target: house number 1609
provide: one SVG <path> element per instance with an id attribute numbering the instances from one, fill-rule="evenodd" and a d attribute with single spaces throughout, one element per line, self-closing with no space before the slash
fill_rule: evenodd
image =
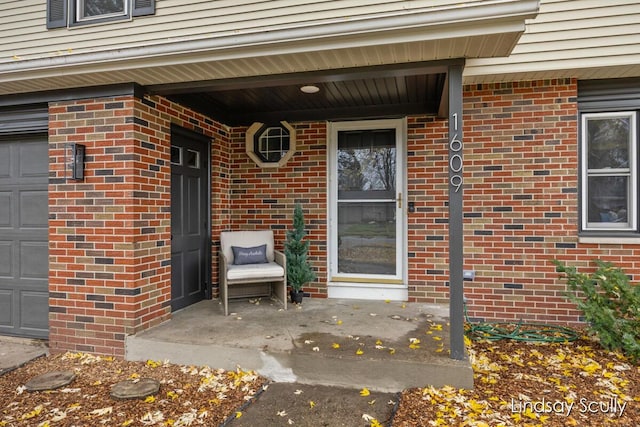
<path id="1" fill-rule="evenodd" d="M 449 150 L 455 154 L 450 154 L 449 167 L 451 172 L 450 177 L 450 184 L 455 188 L 455 192 L 459 191 L 463 183 L 463 179 L 461 174 L 462 170 L 462 158 L 461 153 L 463 145 L 461 140 L 457 138 L 459 133 L 455 133 L 449 143 Z M 453 114 L 454 126 L 454 130 L 458 131 L 458 113 Z"/>

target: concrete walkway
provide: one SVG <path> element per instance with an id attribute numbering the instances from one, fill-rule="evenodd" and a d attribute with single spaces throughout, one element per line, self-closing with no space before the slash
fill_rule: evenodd
<path id="1" fill-rule="evenodd" d="M 43 340 L 39 340 L 6 336 L 0 336 L 0 375 L 6 372 L 16 368 L 40 356 L 48 354 L 47 342 Z"/>
<path id="2" fill-rule="evenodd" d="M 372 390 L 394 392 L 413 387 L 450 385 L 462 388 L 473 388 L 473 375 L 469 361 L 456 361 L 449 358 L 448 307 L 413 303 L 324 299 L 305 299 L 301 306 L 291 305 L 288 311 L 282 310 L 279 304 L 267 299 L 257 300 L 235 300 L 230 303 L 231 316 L 225 317 L 218 301 L 212 300 L 203 301 L 175 313 L 170 321 L 144 332 L 127 338 L 125 358 L 129 360 L 167 360 L 180 364 L 207 365 L 217 368 L 254 370 L 276 382 L 288 382 L 358 388 L 367 387 Z"/>

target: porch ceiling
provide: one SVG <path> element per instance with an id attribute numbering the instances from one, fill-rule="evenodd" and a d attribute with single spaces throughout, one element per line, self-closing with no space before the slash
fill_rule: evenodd
<path id="1" fill-rule="evenodd" d="M 161 95 L 230 126 L 245 126 L 255 122 L 271 123 L 283 120 L 296 121 L 351 119 L 367 117 L 396 116 L 411 114 L 437 114 L 446 100 L 443 96 L 448 65 L 463 62 L 458 60 L 403 64 L 388 66 L 362 67 L 334 70 L 195 82 L 147 86 L 149 93 Z M 318 93 L 302 93 L 300 87 L 304 85 L 313 85 L 319 88 Z"/>

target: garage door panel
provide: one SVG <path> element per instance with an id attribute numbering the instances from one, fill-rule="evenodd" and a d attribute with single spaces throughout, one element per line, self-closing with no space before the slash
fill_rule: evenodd
<path id="1" fill-rule="evenodd" d="M 20 244 L 20 278 L 37 279 L 48 279 L 48 244 L 44 242 L 21 241 Z"/>
<path id="2" fill-rule="evenodd" d="M 34 142 L 29 142 L 18 145 L 19 153 L 19 176 L 20 178 L 48 176 L 48 163 L 49 159 L 47 150 L 43 150 L 40 141 Z"/>
<path id="3" fill-rule="evenodd" d="M 11 171 L 10 164 L 11 166 L 10 148 L 10 144 L 0 144 L 0 179 L 7 178 L 11 177 Z"/>
<path id="4" fill-rule="evenodd" d="M 13 242 L 9 241 L 0 241 L 0 277 L 10 278 L 14 276 L 13 269 Z"/>
<path id="5" fill-rule="evenodd" d="M 46 133 L 38 136 L 26 135 L 0 139 L 0 333 L 40 338 L 46 338 L 48 334 L 48 181 L 48 143 Z"/>
<path id="6" fill-rule="evenodd" d="M 0 227 L 7 228 L 12 226 L 12 216 L 13 196 L 13 192 L 4 191 L 0 193 Z"/>
<path id="7" fill-rule="evenodd" d="M 29 329 L 35 332 L 44 330 L 45 332 L 48 328 L 48 310 L 41 310 L 40 307 L 44 306 L 48 306 L 48 293 L 42 292 L 33 292 L 25 291 L 20 293 L 20 300 L 21 312 L 20 325 L 22 329 Z"/>
<path id="8" fill-rule="evenodd" d="M 12 290 L 0 289 L 0 326 L 12 326 L 12 312 L 13 292 Z"/>
<path id="9" fill-rule="evenodd" d="M 20 206 L 19 208 L 20 228 L 48 228 L 48 195 L 47 191 L 20 191 Z"/>

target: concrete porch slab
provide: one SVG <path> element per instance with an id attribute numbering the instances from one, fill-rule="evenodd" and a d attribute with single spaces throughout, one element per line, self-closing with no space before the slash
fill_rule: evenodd
<path id="1" fill-rule="evenodd" d="M 291 305 L 285 312 L 278 303 L 267 299 L 257 300 L 233 300 L 230 304 L 231 316 L 224 317 L 221 303 L 215 300 L 205 300 L 174 313 L 171 320 L 149 330 L 126 338 L 126 360 L 168 360 L 174 363 L 192 365 L 207 365 L 214 368 L 254 370 L 276 382 L 292 382 L 358 388 L 366 387 L 372 390 L 394 392 L 413 387 L 452 385 L 457 388 L 473 388 L 473 373 L 469 362 L 450 360 L 448 353 L 449 340 L 448 307 L 415 303 L 306 298 L 301 306 Z"/>

